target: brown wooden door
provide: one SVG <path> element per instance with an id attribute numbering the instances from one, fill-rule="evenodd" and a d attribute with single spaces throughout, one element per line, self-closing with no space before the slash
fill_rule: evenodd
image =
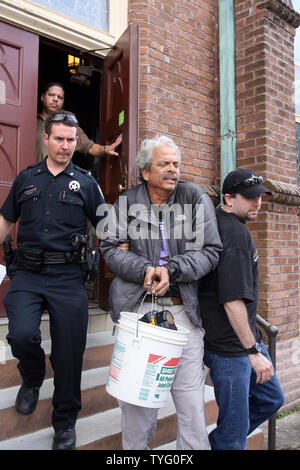
<path id="1" fill-rule="evenodd" d="M 35 144 L 37 97 L 38 65 L 38 36 L 0 21 L 0 206 L 2 205 L 11 187 L 13 180 L 19 172 L 30 164 L 35 162 Z M 0 316 L 4 316 L 5 312 L 3 304 L 3 299 L 9 284 L 7 276 L 0 287 Z M 3 254 L 1 246 L 0 255 L 0 263 L 3 264 L 2 258 Z M 12 235 L 15 240 L 16 229 L 14 229 Z"/>
<path id="2" fill-rule="evenodd" d="M 108 144 L 115 140 L 116 136 L 122 132 L 123 139 L 119 150 L 119 157 L 107 156 L 100 164 L 100 174 L 99 181 L 107 203 L 113 204 L 122 191 L 136 184 L 136 167 L 135 163 L 138 143 L 138 88 L 139 66 L 139 26 L 132 23 L 126 30 L 106 57 L 104 61 L 103 74 L 103 80 L 101 86 L 101 134 L 103 143 Z M 101 307 L 107 308 L 107 298 L 109 286 L 113 275 L 108 269 L 101 258 L 99 276 L 99 303 Z"/>

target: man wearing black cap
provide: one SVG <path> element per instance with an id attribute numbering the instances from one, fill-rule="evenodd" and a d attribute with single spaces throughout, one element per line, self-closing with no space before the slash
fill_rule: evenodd
<path id="1" fill-rule="evenodd" d="M 247 435 L 270 417 L 282 406 L 284 397 L 270 358 L 261 339 L 261 334 L 256 325 L 256 319 L 258 296 L 258 254 L 246 224 L 247 221 L 255 219 L 261 206 L 262 193 L 271 194 L 267 188 L 262 185 L 263 178 L 246 169 L 239 169 L 229 173 L 225 178 L 222 189 L 223 197 L 223 206 L 216 209 L 218 227 L 223 247 L 217 268 L 199 281 L 199 299 L 204 328 L 206 332 L 204 362 L 209 367 L 219 411 L 217 426 L 209 435 L 211 449 L 234 450 L 244 450 L 247 445 Z"/>

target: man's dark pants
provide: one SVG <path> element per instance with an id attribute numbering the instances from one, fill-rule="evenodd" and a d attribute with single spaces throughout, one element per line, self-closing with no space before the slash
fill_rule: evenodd
<path id="1" fill-rule="evenodd" d="M 46 308 L 48 312 L 50 320 L 51 350 L 50 360 L 54 371 L 54 386 L 52 423 L 55 430 L 67 429 L 75 424 L 78 412 L 81 408 L 81 377 L 83 353 L 85 348 L 88 317 L 88 302 L 83 280 L 84 276 L 78 265 L 48 265 L 44 266 L 41 272 L 36 272 L 19 268 L 15 270 L 4 302 L 9 322 L 9 331 L 7 338 L 12 350 L 13 355 L 20 360 L 18 367 L 24 383 L 30 387 L 41 386 L 45 376 L 45 354 L 41 346 L 41 336 L 40 327 L 41 317 Z"/>

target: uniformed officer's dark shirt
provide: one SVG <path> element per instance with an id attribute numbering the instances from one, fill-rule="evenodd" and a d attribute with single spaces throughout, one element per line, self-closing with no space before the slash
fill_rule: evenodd
<path id="1" fill-rule="evenodd" d="M 17 241 L 19 247 L 39 247 L 47 251 L 54 251 L 65 252 L 71 250 L 71 244 L 72 234 L 77 233 L 85 234 L 86 230 L 86 219 L 87 217 L 95 228 L 101 217 L 96 215 L 97 207 L 105 203 L 99 187 L 95 179 L 86 171 L 70 162 L 64 171 L 55 176 L 49 171 L 46 158 L 43 162 L 31 166 L 19 173 L 14 182 L 9 194 L 0 211 L 6 220 L 14 223 L 20 219 Z M 106 206 L 102 206 L 100 212 L 103 217 Z"/>

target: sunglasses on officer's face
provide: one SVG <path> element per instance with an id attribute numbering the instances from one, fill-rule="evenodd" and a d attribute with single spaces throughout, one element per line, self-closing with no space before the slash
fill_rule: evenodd
<path id="1" fill-rule="evenodd" d="M 73 115 L 61 113 L 57 114 L 51 119 L 51 122 L 65 121 L 69 121 L 74 123 L 77 124 L 78 124 L 78 122 L 75 116 Z"/>

